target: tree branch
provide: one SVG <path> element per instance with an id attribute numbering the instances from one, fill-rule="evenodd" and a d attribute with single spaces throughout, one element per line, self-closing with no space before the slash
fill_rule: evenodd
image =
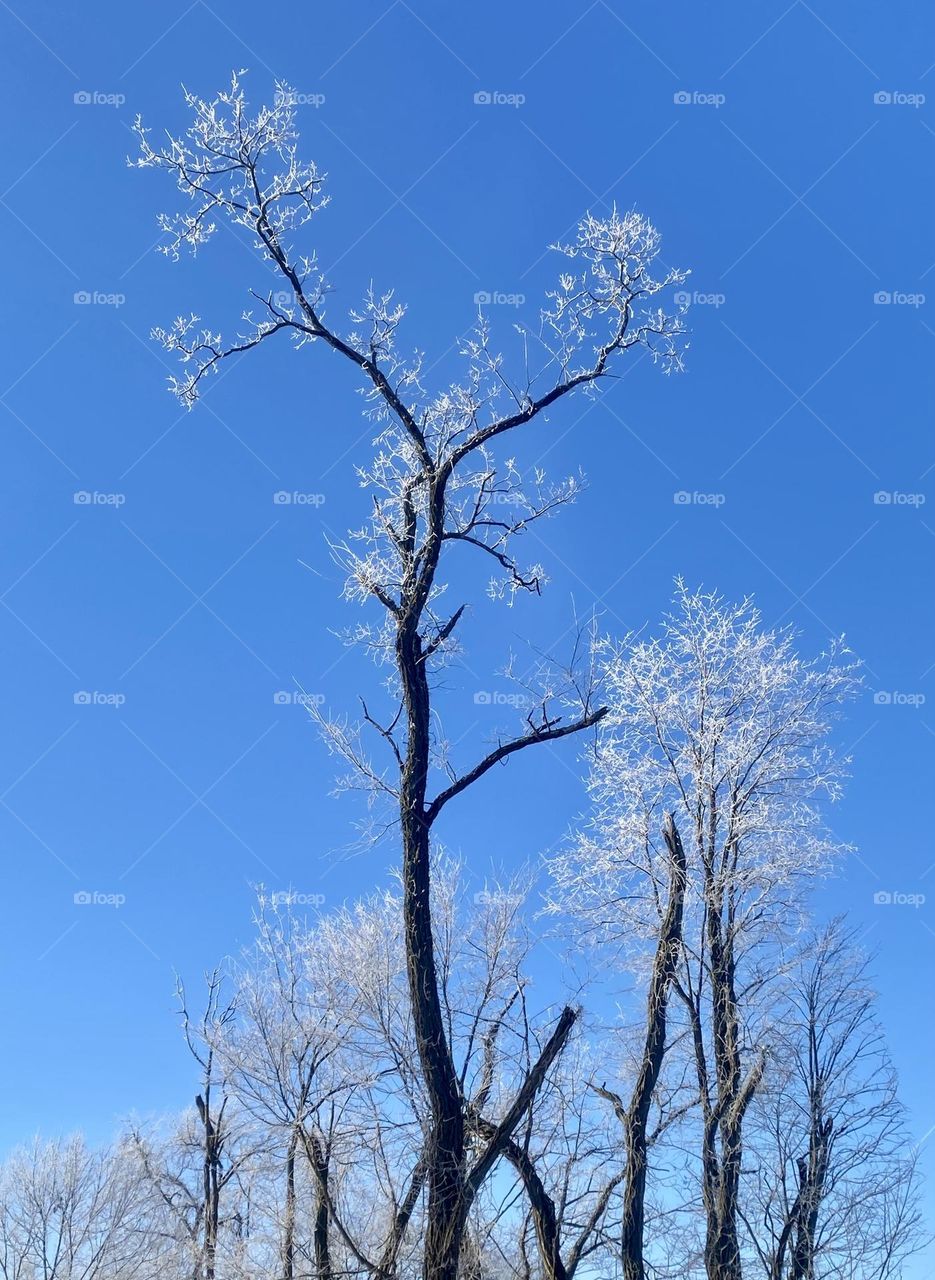
<path id="1" fill-rule="evenodd" d="M 522 749 L 535 744 L 559 739 L 594 726 L 606 716 L 609 708 L 603 707 L 567 725 L 560 726 L 557 721 L 549 721 L 519 738 L 499 746 L 469 771 L 436 796 L 426 809 L 426 821 L 430 825 L 435 821 L 442 808 L 453 798 L 465 790 L 496 765 Z"/>

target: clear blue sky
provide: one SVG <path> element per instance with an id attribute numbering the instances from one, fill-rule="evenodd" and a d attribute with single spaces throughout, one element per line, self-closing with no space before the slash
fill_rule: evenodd
<path id="1" fill-rule="evenodd" d="M 408 332 L 445 377 L 479 291 L 526 295 L 529 318 L 556 269 L 540 252 L 589 209 L 637 205 L 663 229 L 666 260 L 693 268 L 692 342 L 687 375 L 667 381 L 638 363 L 599 405 L 565 404 L 529 450 L 560 474 L 583 466 L 592 486 L 577 508 L 542 529 L 553 583 L 545 599 L 507 612 L 478 600 L 465 633 L 471 669 L 452 674 L 446 704 L 452 735 L 479 744 L 503 712 L 473 703 L 514 634 L 547 645 L 595 602 L 618 633 L 659 617 L 675 576 L 758 600 L 768 621 L 794 621 L 810 651 L 842 631 L 868 665 L 868 691 L 840 732 L 853 757 L 853 783 L 833 822 L 859 852 L 818 898 L 822 911 L 850 910 L 877 949 L 883 1012 L 920 1139 L 935 1123 L 931 1094 L 934 849 L 928 820 L 935 707 L 932 671 L 933 449 L 935 79 L 931 17 L 908 3 L 674 4 L 430 4 L 423 0 L 336 5 L 52 3 L 0 6 L 6 133 L 0 211 L 4 240 L 2 543 L 0 631 L 4 649 L 2 777 L 4 1098 L 3 1142 L 62 1127 L 104 1136 L 127 1111 L 182 1105 L 192 1090 L 172 1011 L 172 968 L 191 978 L 246 939 L 253 881 L 341 900 L 379 881 L 391 851 L 344 857 L 354 802 L 328 798 L 333 768 L 300 706 L 274 704 L 275 691 L 301 686 L 348 710 L 376 676 L 331 633 L 352 620 L 323 540 L 364 515 L 351 467 L 367 447 L 350 373 L 318 350 L 267 349 L 230 368 L 190 417 L 164 391 L 165 366 L 147 331 L 191 309 L 227 329 L 266 276 L 226 230 L 197 261 L 173 266 L 153 252 L 155 212 L 174 203 L 163 178 L 123 167 L 137 110 L 153 125 L 183 125 L 179 82 L 208 95 L 238 66 L 257 100 L 282 76 L 321 104 L 302 106 L 304 148 L 329 174 L 333 202 L 310 239 L 337 289 L 330 312 L 354 303 L 371 277 L 412 304 Z M 583 800 L 571 746 L 504 770 L 447 833 L 476 871 L 532 857 L 561 837 Z M 77 891 L 125 896 L 122 907 L 74 905 Z M 321 506 L 273 503 L 275 491 L 323 494 Z M 923 906 L 874 903 L 877 892 L 929 895 Z M 500 302 L 490 313 L 508 345 L 514 309 Z M 724 499 L 675 503 L 677 491 Z M 478 92 L 525 99 L 476 104 Z M 76 491 L 122 498 L 76 503 Z"/>

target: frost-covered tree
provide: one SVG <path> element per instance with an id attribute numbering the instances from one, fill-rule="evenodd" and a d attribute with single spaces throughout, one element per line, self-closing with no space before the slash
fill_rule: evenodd
<path id="1" fill-rule="evenodd" d="M 227 999 L 222 971 L 216 969 L 206 976 L 206 993 L 200 1015 L 191 1015 L 182 983 L 177 988 L 184 1039 L 197 1070 L 197 1090 L 192 1107 L 168 1124 L 132 1124 L 126 1133 L 126 1148 L 134 1162 L 137 1183 L 148 1188 L 149 1232 L 169 1245 L 173 1268 L 193 1280 L 215 1280 L 215 1276 L 238 1277 L 245 1275 L 245 1252 L 250 1230 L 252 1187 L 267 1162 L 265 1156 L 272 1135 L 250 1126 L 248 1113 L 238 1106 L 216 1049 L 235 1016 L 234 1005 Z M 172 1274 L 168 1262 L 162 1270 Z"/>
<path id="2" fill-rule="evenodd" d="M 705 1225 L 704 1260 L 710 1280 L 739 1280 L 741 1262 L 737 1219 L 744 1116 L 762 1080 L 769 1043 L 765 1022 L 770 978 L 776 974 L 777 943 L 798 921 L 795 899 L 832 862 L 837 849 L 822 820 L 820 799 L 837 795 L 844 765 L 828 737 L 831 721 L 858 684 L 855 666 L 838 643 L 815 661 L 798 656 L 792 631 L 767 629 L 749 601 L 736 606 L 679 584 L 675 605 L 658 638 L 607 643 L 602 655 L 608 711 L 590 781 L 597 817 L 581 841 L 553 861 L 553 906 L 573 917 L 596 938 L 638 959 L 658 937 L 671 903 L 673 832 L 677 833 L 685 855 L 685 898 L 679 959 L 672 974 L 693 1067 L 691 1089 L 700 1110 L 698 1160 Z"/>
<path id="3" fill-rule="evenodd" d="M 91 1150 L 79 1136 L 35 1142 L 12 1153 L 0 1168 L 0 1275 L 5 1280 L 151 1280 L 160 1275 L 159 1248 L 147 1249 L 140 1231 L 144 1199 L 134 1175 L 133 1162 L 120 1144 L 111 1150 Z"/>
<path id="4" fill-rule="evenodd" d="M 576 1013 L 566 1008 L 480 1150 L 470 1145 L 468 1101 L 454 1058 L 442 1000 L 432 920 L 431 876 L 433 828 L 450 803 L 517 752 L 590 728 L 603 718 L 587 677 L 543 663 L 522 727 L 462 768 L 435 752 L 433 681 L 457 643 L 466 604 L 446 605 L 444 572 L 449 559 L 471 549 L 492 566 L 491 593 L 507 597 L 542 590 L 544 569 L 519 560 L 515 544 L 533 524 L 577 496 L 578 477 L 551 483 L 539 469 L 527 474 L 512 457 L 500 458 L 500 448 L 544 428 L 547 413 L 576 391 L 594 393 L 631 350 L 646 350 L 667 371 L 680 368 L 684 326 L 678 309 L 666 310 L 659 297 L 685 277 L 679 270 L 653 274 L 661 240 L 655 227 L 636 211 L 583 218 L 573 242 L 555 247 L 568 261 L 534 328 L 524 332 L 518 371 L 512 374 L 492 345 L 489 323 L 482 313 L 463 344 L 464 378 L 437 392 L 423 387 L 421 354 L 403 355 L 396 341 L 405 310 L 390 291 L 371 287 L 346 329 L 329 318 L 328 287 L 307 241 L 309 225 L 326 203 L 321 173 L 298 156 L 294 93 L 278 84 L 273 104 L 250 113 L 238 78 L 210 102 L 185 94 L 194 119 L 186 134 L 156 145 L 139 121 L 140 167 L 163 170 L 175 181 L 187 206 L 162 220 L 170 256 L 202 247 L 222 220 L 247 233 L 257 251 L 262 279 L 238 336 L 226 340 L 191 316 L 155 334 L 184 364 L 172 388 L 190 406 L 221 363 L 282 334 L 300 348 L 318 345 L 340 356 L 361 381 L 375 440 L 373 457 L 357 467 L 371 506 L 364 524 L 333 550 L 346 572 L 346 596 L 381 610 L 381 621 L 360 626 L 356 636 L 395 671 L 396 708 L 379 719 L 364 706 L 364 726 L 330 725 L 331 743 L 349 758 L 355 779 L 393 803 L 402 855 L 403 916 L 408 988 L 421 1077 L 430 1103 L 424 1260 L 426 1280 L 455 1280 L 466 1221 L 482 1185 L 501 1158 L 570 1032 Z M 373 764 L 356 731 L 362 727 L 373 732 L 391 759 L 388 772 Z"/>
<path id="5" fill-rule="evenodd" d="M 320 1280 L 332 1276 L 332 1169 L 336 1126 L 360 1078 L 348 1069 L 347 1047 L 352 1034 L 358 997 L 335 963 L 334 950 L 321 932 L 299 927 L 290 908 L 261 895 L 256 921 L 256 942 L 229 974 L 235 994 L 232 1019 L 218 1028 L 212 1040 L 226 1083 L 265 1137 L 270 1156 L 282 1163 L 281 1280 L 291 1280 L 312 1264 Z M 312 1211 L 299 1213 L 299 1195 L 305 1184 Z M 303 1231 L 303 1223 L 311 1218 L 311 1230 Z"/>
<path id="6" fill-rule="evenodd" d="M 909 1137 L 894 1072 L 876 1010 L 876 994 L 868 978 L 868 958 L 859 948 L 855 930 L 839 919 L 808 936 L 790 972 L 779 1011 L 764 1086 L 752 1104 L 741 1198 L 744 1229 L 752 1267 L 759 1263 L 764 1280 L 820 1280 L 840 1276 L 877 1280 L 901 1275 L 906 1259 L 924 1243 L 918 1204 L 917 1153 Z"/>

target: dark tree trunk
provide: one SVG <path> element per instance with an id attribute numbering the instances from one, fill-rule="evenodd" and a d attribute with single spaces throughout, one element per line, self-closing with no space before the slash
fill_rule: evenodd
<path id="1" fill-rule="evenodd" d="M 312 1229 L 315 1264 L 316 1280 L 331 1280 L 332 1266 L 330 1251 L 330 1235 L 331 1207 L 329 1183 L 329 1150 L 321 1136 L 313 1132 L 304 1132 L 303 1143 L 313 1176 L 315 1189 L 315 1197 Z"/>
<path id="2" fill-rule="evenodd" d="M 282 1259 L 284 1280 L 294 1280 L 296 1210 L 296 1154 L 298 1138 L 297 1132 L 293 1129 L 290 1139 L 286 1157 L 286 1178 Z"/>
<path id="3" fill-rule="evenodd" d="M 689 1017 L 703 1121 L 701 1147 L 701 1181 L 705 1223 L 704 1261 L 708 1280 L 741 1280 L 740 1238 L 738 1229 L 740 1176 L 743 1147 L 743 1128 L 746 1111 L 761 1082 L 765 1063 L 762 1052 L 745 1075 L 740 1046 L 741 1019 L 736 992 L 735 920 L 731 884 L 732 867 L 739 853 L 735 841 L 730 840 L 718 851 L 716 795 L 711 794 L 706 824 L 697 816 L 695 838 L 703 880 L 704 914 L 703 938 L 710 1007 L 710 1050 L 714 1068 L 709 1068 L 707 1043 L 704 1031 L 702 980 L 675 987 L 686 1006 Z"/>
<path id="4" fill-rule="evenodd" d="M 217 1125 L 211 1115 L 210 1088 L 206 1088 L 205 1097 L 197 1095 L 196 1104 L 203 1131 L 203 1260 L 204 1280 L 215 1280 L 220 1210 L 220 1173 L 222 1138 Z"/>
<path id="5" fill-rule="evenodd" d="M 431 1106 L 431 1124 L 427 1156 L 428 1194 L 423 1265 L 424 1280 L 456 1280 L 464 1214 L 465 1142 L 463 1101 L 445 1030 L 437 980 L 431 910 L 431 854 L 426 799 L 430 745 L 430 698 L 422 641 L 412 617 L 402 619 L 397 634 L 396 655 L 403 686 L 407 715 L 407 751 L 402 773 L 400 798 L 407 974 L 420 1062 Z"/>
<path id="6" fill-rule="evenodd" d="M 741 1113 L 738 1108 L 741 1085 L 741 1066 L 738 1042 L 738 1015 L 734 985 L 734 961 L 732 940 L 724 937 L 722 897 L 718 889 L 712 894 L 707 913 L 707 939 L 712 1001 L 712 1040 L 717 1089 L 716 1128 L 719 1145 L 716 1179 L 709 1188 L 706 1203 L 708 1209 L 705 1260 L 709 1280 L 740 1280 L 740 1256 L 737 1217 L 741 1147 Z"/>
<path id="7" fill-rule="evenodd" d="M 624 1118 L 626 1148 L 621 1245 L 624 1280 L 644 1280 L 644 1224 L 647 1165 L 647 1127 L 650 1110 L 665 1053 L 668 998 L 680 951 L 686 872 L 686 856 L 673 816 L 668 814 L 662 831 L 669 852 L 670 866 L 667 909 L 662 923 L 651 974 L 647 1003 L 646 1034 L 639 1072 Z"/>
<path id="8" fill-rule="evenodd" d="M 816 1232 L 829 1161 L 832 1118 L 824 1119 L 819 1113 L 813 1116 L 809 1155 L 798 1160 L 799 1188 L 790 1280 L 813 1280 L 815 1271 Z"/>

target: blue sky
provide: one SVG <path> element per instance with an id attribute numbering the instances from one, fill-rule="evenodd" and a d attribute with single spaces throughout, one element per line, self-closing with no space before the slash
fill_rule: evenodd
<path id="1" fill-rule="evenodd" d="M 281 5 L 270 22 L 247 3 L 75 6 L 17 0 L 0 8 L 7 136 L 0 208 L 5 254 L 0 634 L 4 648 L 0 831 L 6 907 L 2 942 L 5 1094 L 21 1104 L 3 1120 L 0 1142 L 74 1126 L 103 1137 L 127 1111 L 183 1105 L 191 1085 L 172 1010 L 173 968 L 192 978 L 247 939 L 253 882 L 320 895 L 331 905 L 380 882 L 392 853 L 348 851 L 354 802 L 329 797 L 333 767 L 301 707 L 274 698 L 299 684 L 340 710 L 375 683 L 375 673 L 332 634 L 355 619 L 324 544 L 365 512 L 351 469 L 368 445 L 350 373 L 318 350 L 272 346 L 227 369 L 191 416 L 164 392 L 165 360 L 147 331 L 190 310 L 227 329 L 266 277 L 234 235 L 222 231 L 199 259 L 174 266 L 153 252 L 156 212 L 174 203 L 163 178 L 124 167 L 137 111 L 153 126 L 185 124 L 179 82 L 208 95 L 241 66 L 255 101 L 281 76 L 310 99 L 301 109 L 305 152 L 328 172 L 332 203 L 309 233 L 335 288 L 331 314 L 354 304 L 371 278 L 411 304 L 407 332 L 441 380 L 456 370 L 452 342 L 471 322 L 477 292 L 501 295 L 489 313 L 509 352 L 513 319 L 532 317 L 557 268 L 543 247 L 613 201 L 645 211 L 663 231 L 665 261 L 690 267 L 692 343 L 685 376 L 668 380 L 638 361 L 600 403 L 567 402 L 526 448 L 559 475 L 583 467 L 591 486 L 577 507 L 540 530 L 551 588 L 511 612 L 477 599 L 465 632 L 470 667 L 451 675 L 445 711 L 467 759 L 503 716 L 473 695 L 506 687 L 491 675 L 510 647 L 557 642 L 573 609 L 601 608 L 606 628 L 619 633 L 659 618 L 676 574 L 734 596 L 754 593 L 768 621 L 794 622 L 810 651 L 841 631 L 867 663 L 868 692 L 839 731 L 854 777 L 833 825 L 859 852 L 817 896 L 820 911 L 850 910 L 877 951 L 883 1014 L 920 1139 L 935 1125 L 930 1086 L 931 1017 L 920 996 L 935 953 L 935 853 L 924 809 L 932 761 L 932 405 L 935 105 L 931 20 L 906 3 L 668 4 L 433 5 L 413 0 L 346 6 Z M 573 748 L 565 743 L 501 772 L 444 833 L 476 874 L 531 859 L 560 839 L 584 802 Z M 78 891 L 124 897 L 122 906 L 74 904 Z M 323 495 L 318 505 L 273 502 L 277 492 Z M 921 906 L 874 902 L 877 894 L 929 896 Z"/>

